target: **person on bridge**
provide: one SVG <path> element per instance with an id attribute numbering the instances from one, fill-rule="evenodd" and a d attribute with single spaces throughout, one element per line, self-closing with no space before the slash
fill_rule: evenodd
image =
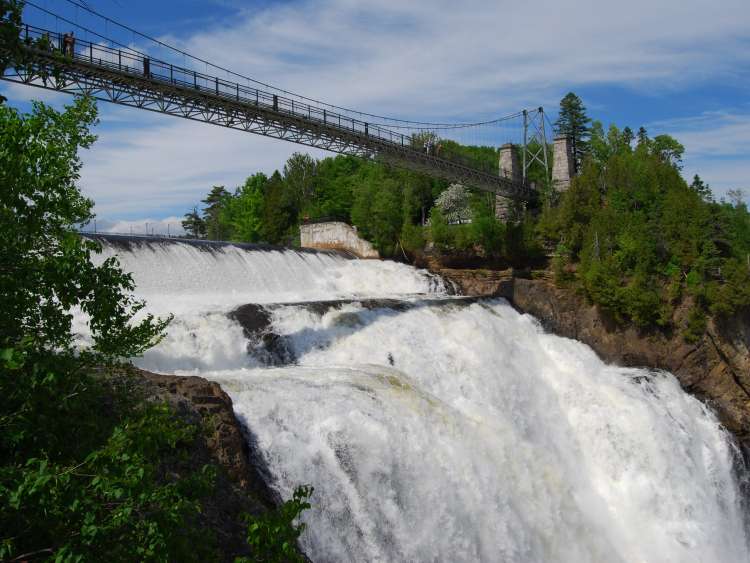
<path id="1" fill-rule="evenodd" d="M 75 49 L 75 41 L 74 32 L 71 31 L 70 34 L 66 33 L 63 38 L 63 54 L 71 57 L 72 58 L 74 57 Z"/>

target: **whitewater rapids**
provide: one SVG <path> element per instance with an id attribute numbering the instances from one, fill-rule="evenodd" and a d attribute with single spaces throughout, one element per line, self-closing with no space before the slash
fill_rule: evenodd
<path id="1" fill-rule="evenodd" d="M 313 561 L 734 562 L 749 561 L 748 533 L 740 484 L 746 477 L 730 438 L 705 406 L 682 391 L 672 374 L 605 365 L 585 344 L 546 334 L 533 318 L 517 313 L 505 300 L 461 300 L 448 296 L 443 283 L 425 272 L 395 263 L 351 260 L 335 254 L 199 246 L 175 242 L 105 243 L 103 257 L 117 254 L 125 270 L 133 272 L 138 296 L 148 299 L 150 312 L 176 314 L 166 339 L 135 362 L 145 369 L 166 373 L 197 374 L 216 381 L 230 394 L 273 480 L 271 485 L 286 499 L 300 483 L 316 487 L 301 545 Z M 257 321 L 253 327 L 226 313 L 250 303 Z"/>

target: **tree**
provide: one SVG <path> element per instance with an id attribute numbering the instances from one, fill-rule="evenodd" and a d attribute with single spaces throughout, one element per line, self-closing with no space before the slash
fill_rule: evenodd
<path id="1" fill-rule="evenodd" d="M 95 349 L 108 356 L 131 356 L 139 354 L 157 338 L 164 326 L 148 315 L 142 322 L 131 323 L 132 316 L 143 306 L 127 293 L 133 289 L 132 277 L 119 271 L 116 258 L 109 258 L 97 267 L 91 261 L 91 255 L 101 249 L 97 243 L 78 236 L 74 230 L 92 219 L 93 202 L 83 197 L 75 184 L 79 177 L 81 165 L 79 150 L 90 147 L 95 138 L 90 132 L 90 126 L 96 123 L 96 107 L 89 98 L 80 98 L 62 114 L 41 103 L 33 103 L 33 114 L 23 115 L 5 106 L 0 106 L 0 186 L 0 265 L 0 344 L 14 345 L 31 336 L 35 346 L 47 349 L 71 347 L 71 308 L 80 307 L 89 317 Z"/>
<path id="2" fill-rule="evenodd" d="M 260 240 L 263 217 L 263 205 L 264 189 L 268 179 L 264 173 L 257 173 L 247 178 L 243 186 L 239 187 L 227 206 L 226 213 L 231 226 L 234 240 L 245 242 L 256 242 Z"/>
<path id="3" fill-rule="evenodd" d="M 713 195 L 709 185 L 702 180 L 698 174 L 695 174 L 692 182 L 689 187 L 694 191 L 700 196 L 703 201 L 708 202 L 713 202 Z"/>
<path id="4" fill-rule="evenodd" d="M 228 228 L 222 228 L 222 212 L 227 204 L 231 194 L 222 186 L 213 186 L 205 199 L 201 200 L 205 206 L 203 212 L 203 220 L 205 224 L 208 239 L 215 240 L 229 239 L 231 234 Z"/>
<path id="5" fill-rule="evenodd" d="M 16 0 L 0 0 L 0 75 L 2 75 L 9 66 L 20 64 L 23 58 L 22 43 L 20 37 L 20 30 L 22 23 L 21 19 L 23 7 L 23 2 Z M 7 99 L 0 94 L 0 105 Z"/>
<path id="6" fill-rule="evenodd" d="M 471 211 L 469 203 L 469 193 L 463 185 L 459 184 L 451 184 L 436 200 L 435 205 L 449 223 L 456 223 L 460 224 L 471 221 Z"/>
<path id="7" fill-rule="evenodd" d="M 296 152 L 287 160 L 284 166 L 283 173 L 283 178 L 286 185 L 287 201 L 288 206 L 297 213 L 301 210 L 304 204 L 312 199 L 315 185 L 315 178 L 317 170 L 317 162 L 309 154 Z"/>
<path id="8" fill-rule="evenodd" d="M 641 126 L 638 131 L 637 136 L 637 147 L 647 147 L 650 142 L 647 131 L 645 127 Z"/>
<path id="9" fill-rule="evenodd" d="M 730 200 L 735 207 L 738 207 L 744 204 L 744 190 L 740 189 L 730 189 L 727 193 Z"/>
<path id="10" fill-rule="evenodd" d="M 628 125 L 622 130 L 622 141 L 623 145 L 629 149 L 632 148 L 632 144 L 635 138 L 635 136 L 632 130 Z"/>
<path id="11" fill-rule="evenodd" d="M 206 232 L 206 226 L 204 221 L 194 206 L 193 211 L 192 211 L 185 214 L 185 218 L 181 223 L 183 228 L 188 236 L 192 238 L 199 239 L 205 238 Z"/>
<path id="12" fill-rule="evenodd" d="M 282 243 L 293 222 L 293 215 L 284 198 L 284 181 L 277 170 L 274 173 L 265 185 L 263 204 L 263 218 L 260 230 L 261 238 L 268 243 L 277 244 Z"/>
<path id="13" fill-rule="evenodd" d="M 556 125 L 557 134 L 565 136 L 572 140 L 572 149 L 576 171 L 580 170 L 581 165 L 585 156 L 588 152 L 589 124 L 591 120 L 586 114 L 586 110 L 581 99 L 574 92 L 569 92 L 560 102 L 559 115 L 555 125 Z"/>
<path id="14" fill-rule="evenodd" d="M 663 134 L 655 137 L 651 142 L 650 146 L 652 153 L 664 162 L 670 164 L 678 170 L 682 168 L 682 157 L 685 150 L 684 146 L 675 139 L 669 135 Z"/>

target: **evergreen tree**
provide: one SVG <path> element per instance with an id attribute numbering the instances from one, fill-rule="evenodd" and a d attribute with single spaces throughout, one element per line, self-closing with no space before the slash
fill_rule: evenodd
<path id="1" fill-rule="evenodd" d="M 283 242 L 284 238 L 293 222 L 293 218 L 289 208 L 285 203 L 284 199 L 284 181 L 277 170 L 274 173 L 265 185 L 265 189 L 263 203 L 263 217 L 260 232 L 263 241 L 274 244 L 279 244 Z"/>
<path id="2" fill-rule="evenodd" d="M 576 170 L 580 170 L 583 159 L 588 152 L 588 141 L 590 132 L 588 124 L 592 121 L 587 115 L 581 99 L 574 92 L 569 92 L 560 102 L 560 106 L 559 115 L 555 125 L 559 135 L 563 135 L 571 139 L 572 143 L 572 149 Z"/>
<path id="3" fill-rule="evenodd" d="M 188 236 L 192 238 L 200 239 L 205 237 L 206 231 L 205 223 L 197 211 L 197 208 L 194 208 L 193 211 L 185 214 L 185 218 L 181 223 L 183 228 Z"/>
<path id="4" fill-rule="evenodd" d="M 632 148 L 632 144 L 635 138 L 635 136 L 632 130 L 628 125 L 622 130 L 622 142 L 624 146 L 628 149 Z"/>
<path id="5" fill-rule="evenodd" d="M 694 191 L 700 196 L 703 201 L 708 202 L 713 202 L 713 196 L 709 185 L 703 182 L 703 181 L 698 174 L 695 174 L 692 182 L 689 187 Z"/>
<path id="6" fill-rule="evenodd" d="M 638 131 L 637 136 L 637 147 L 646 146 L 650 143 L 647 131 L 645 127 L 641 126 Z"/>
<path id="7" fill-rule="evenodd" d="M 229 239 L 231 234 L 228 228 L 223 228 L 221 215 L 223 210 L 231 196 L 224 186 L 213 186 L 206 198 L 201 201 L 205 206 L 203 213 L 203 220 L 205 224 L 207 237 L 211 240 L 222 240 L 222 238 Z"/>

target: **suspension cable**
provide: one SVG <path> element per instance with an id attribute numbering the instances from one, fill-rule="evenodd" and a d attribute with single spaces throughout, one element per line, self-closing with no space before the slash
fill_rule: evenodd
<path id="1" fill-rule="evenodd" d="M 493 124 L 518 117 L 522 112 L 517 113 L 487 121 L 474 123 L 446 123 L 415 121 L 369 113 L 325 102 L 289 91 L 255 79 L 210 62 L 141 32 L 129 26 L 102 14 L 96 11 L 80 0 L 63 0 L 69 3 L 130 32 L 195 61 L 209 65 L 214 68 L 264 87 L 319 105 L 361 116 L 369 117 L 388 122 L 396 122 L 404 125 L 395 125 L 391 123 L 372 123 L 372 125 L 383 125 L 391 128 L 420 130 L 465 128 L 488 124 Z M 61 17 L 65 21 L 96 35 L 96 36 L 137 53 L 143 55 L 134 49 L 128 47 Z M 53 15 L 57 15 L 28 1 L 26 3 Z"/>

